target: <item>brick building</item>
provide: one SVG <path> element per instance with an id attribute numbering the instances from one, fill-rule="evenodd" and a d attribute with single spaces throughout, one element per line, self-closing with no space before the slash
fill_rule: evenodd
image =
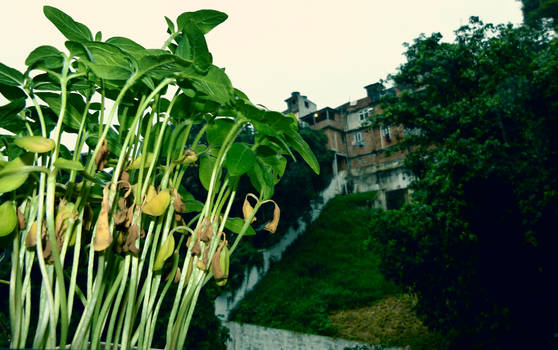
<path id="1" fill-rule="evenodd" d="M 365 87 L 366 97 L 342 105 L 336 108 L 327 107 L 302 114 L 301 108 L 295 110 L 290 108 L 299 105 L 301 101 L 315 107 L 306 97 L 296 93 L 286 100 L 288 108 L 286 112 L 297 113 L 300 122 L 314 129 L 323 130 L 328 137 L 328 148 L 336 153 L 333 168 L 335 174 L 341 171 L 346 173 L 348 186 L 346 191 L 351 192 L 378 191 L 378 201 L 375 205 L 387 208 L 395 208 L 408 199 L 407 188 L 410 182 L 410 177 L 403 167 L 404 153 L 398 151 L 387 156 L 386 151 L 401 140 L 404 136 L 403 128 L 399 127 L 373 128 L 367 125 L 366 121 L 371 117 L 382 112 L 378 102 L 383 94 L 396 94 L 396 88 L 386 89 L 378 82 Z M 298 105 L 292 104 L 293 97 L 300 101 Z"/>

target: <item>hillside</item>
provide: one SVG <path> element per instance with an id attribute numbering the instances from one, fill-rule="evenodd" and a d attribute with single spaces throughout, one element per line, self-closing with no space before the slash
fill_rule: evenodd
<path id="1" fill-rule="evenodd" d="M 275 264 L 264 278 L 230 315 L 232 320 L 301 332 L 334 336 L 401 346 L 413 344 L 413 348 L 422 348 L 428 333 L 412 312 L 413 298 L 402 294 L 395 284 L 385 279 L 378 268 L 379 258 L 375 252 L 365 248 L 363 242 L 370 236 L 370 204 L 374 196 L 373 192 L 336 197 L 327 204 L 320 216 L 309 228 L 285 253 L 281 261 Z"/>

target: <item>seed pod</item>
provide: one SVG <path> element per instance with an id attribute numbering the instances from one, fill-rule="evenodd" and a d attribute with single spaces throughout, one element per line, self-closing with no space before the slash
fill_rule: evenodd
<path id="1" fill-rule="evenodd" d="M 279 222 L 280 216 L 280 209 L 276 202 L 269 200 L 269 202 L 273 203 L 275 207 L 274 210 L 273 217 L 272 221 L 271 221 L 265 225 L 264 229 L 272 233 L 272 234 L 275 233 Z"/>
<path id="2" fill-rule="evenodd" d="M 226 284 L 229 272 L 230 254 L 227 245 L 226 239 L 220 246 L 221 250 L 218 255 L 215 253 L 213 260 L 216 261 L 216 255 L 219 263 L 218 265 L 212 261 L 212 265 L 214 274 L 216 281 L 217 286 L 223 286 Z"/>
<path id="3" fill-rule="evenodd" d="M 153 268 L 154 272 L 162 269 L 165 261 L 173 254 L 175 246 L 174 236 L 171 233 L 165 240 L 160 247 L 155 260 Z"/>
<path id="4" fill-rule="evenodd" d="M 12 201 L 5 201 L 0 207 L 0 237 L 7 236 L 17 227 L 18 221 L 16 209 Z"/>
<path id="5" fill-rule="evenodd" d="M 25 229 L 27 224 L 26 219 L 24 215 L 25 214 L 21 212 L 22 207 L 21 205 L 17 211 L 18 225 L 19 230 L 23 230 Z"/>
<path id="6" fill-rule="evenodd" d="M 108 157 L 109 151 L 107 140 L 105 139 L 102 146 L 97 154 L 95 158 L 95 163 L 99 171 L 103 170 L 105 166 L 108 161 Z"/>
<path id="7" fill-rule="evenodd" d="M 37 225 L 36 221 L 34 221 L 31 226 L 31 227 L 26 236 L 25 240 L 25 244 L 26 248 L 30 248 L 35 246 L 36 244 L 36 225 Z"/>
<path id="8" fill-rule="evenodd" d="M 103 197 L 101 209 L 98 218 L 97 223 L 97 227 L 93 243 L 94 251 L 103 251 L 111 245 L 113 238 L 110 232 L 108 214 L 110 210 L 109 203 L 109 195 L 108 184 L 103 190 Z"/>
<path id="9" fill-rule="evenodd" d="M 181 272 L 180 267 L 177 267 L 177 269 L 174 276 L 173 283 L 175 284 L 179 282 L 181 277 Z M 169 281 L 168 280 L 171 276 L 172 269 L 166 277 L 165 276 L 165 281 Z"/>
<path id="10" fill-rule="evenodd" d="M 141 155 L 135 159 L 128 167 L 128 169 L 132 170 L 139 169 L 141 166 L 142 161 L 142 157 Z M 150 165 L 153 161 L 153 153 L 147 153 L 147 156 L 145 160 L 144 167 L 149 167 Z"/>
<path id="11" fill-rule="evenodd" d="M 210 241 L 212 239 L 213 235 L 213 229 L 211 221 L 210 221 L 206 218 L 204 218 L 201 225 L 200 239 L 201 241 L 206 243 Z"/>
<path id="12" fill-rule="evenodd" d="M 190 164 L 196 162 L 198 159 L 197 154 L 191 149 L 187 149 L 184 154 L 178 162 L 182 164 Z"/>
<path id="13" fill-rule="evenodd" d="M 118 211 L 117 209 L 113 216 L 115 225 L 119 225 L 126 222 L 128 208 L 127 207 L 126 199 L 123 197 L 121 197 L 118 202 Z"/>
<path id="14" fill-rule="evenodd" d="M 186 207 L 179 194 L 176 188 L 174 188 L 173 191 L 173 195 L 174 199 L 173 206 L 175 211 L 181 213 L 185 213 L 187 208 Z"/>
<path id="15" fill-rule="evenodd" d="M 246 195 L 242 209 L 245 222 L 246 220 L 247 222 L 254 209 L 250 204 L 248 200 L 248 197 L 253 197 L 257 199 L 253 194 L 250 193 Z M 251 221 L 251 223 L 255 222 L 256 221 L 256 217 L 253 217 Z"/>
<path id="16" fill-rule="evenodd" d="M 196 265 L 200 270 L 205 271 L 207 269 L 207 265 L 201 260 L 198 260 L 196 263 Z"/>
<path id="17" fill-rule="evenodd" d="M 185 276 L 186 281 L 189 280 L 190 277 L 192 273 L 193 267 L 193 258 L 191 258 L 188 265 L 186 273 L 186 278 Z"/>
<path id="18" fill-rule="evenodd" d="M 18 171 L 21 167 L 33 164 L 34 155 L 31 153 L 25 153 L 25 154 L 11 161 L 7 162 L 4 166 L 0 171 L 0 194 L 3 193 L 10 192 L 15 190 L 25 183 L 29 175 L 29 172 L 20 172 Z"/>
<path id="19" fill-rule="evenodd" d="M 22 148 L 29 152 L 38 153 L 45 153 L 51 151 L 55 147 L 55 143 L 53 140 L 40 136 L 25 136 L 21 137 L 15 137 L 14 142 L 17 146 Z"/>
<path id="20" fill-rule="evenodd" d="M 135 255 L 139 254 L 139 250 L 136 246 L 136 242 L 138 238 L 139 224 L 136 222 L 129 228 L 124 246 L 122 250 L 125 252 L 130 252 L 134 254 Z"/>
<path id="21" fill-rule="evenodd" d="M 166 191 L 162 191 L 158 194 L 152 199 L 146 202 L 142 208 L 142 212 L 149 215 L 154 216 L 159 216 L 165 213 L 166 210 L 169 205 L 170 201 L 170 195 L 168 190 L 164 190 Z"/>

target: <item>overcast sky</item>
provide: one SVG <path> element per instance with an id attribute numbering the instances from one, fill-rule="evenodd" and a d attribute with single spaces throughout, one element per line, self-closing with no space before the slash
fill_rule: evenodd
<path id="1" fill-rule="evenodd" d="M 90 1 L 68 0 L 4 0 L 0 6 L 0 62 L 23 71 L 26 55 L 39 45 L 51 45 L 63 50 L 64 38 L 43 15 L 42 6 L 47 4 L 58 8 L 89 27 L 93 33 L 102 31 L 104 39 L 114 36 L 126 36 L 148 48 L 160 48 L 166 37 L 164 15 L 174 20 L 182 12 L 208 8 L 219 10 L 229 14 L 228 20 L 208 34 L 207 40 L 216 65 L 225 68 L 235 86 L 245 92 L 253 102 L 278 110 L 285 110 L 285 100 L 292 91 L 299 91 L 322 108 L 326 106 L 334 107 L 365 96 L 364 86 L 384 78 L 404 62 L 402 42 L 410 42 L 421 33 L 441 32 L 447 40 L 452 40 L 454 30 L 466 23 L 471 15 L 479 16 L 484 22 L 519 24 L 522 20 L 520 1 L 512 0 L 290 0 L 275 1 L 255 0 L 184 0 L 180 1 L 162 0 L 98 0 Z"/>

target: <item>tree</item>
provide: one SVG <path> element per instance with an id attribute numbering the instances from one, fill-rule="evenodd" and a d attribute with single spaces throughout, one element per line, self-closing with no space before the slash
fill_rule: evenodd
<path id="1" fill-rule="evenodd" d="M 522 10 L 524 18 L 524 23 L 531 25 L 538 25 L 541 19 L 546 18 L 553 19 L 555 27 L 558 23 L 558 0 L 521 0 L 522 4 Z"/>
<path id="2" fill-rule="evenodd" d="M 542 343 L 543 348 L 557 347 L 558 311 L 556 280 L 558 273 L 557 237 L 554 223 L 558 214 L 558 85 L 555 78 L 558 74 L 558 42 L 552 38 L 548 27 L 540 29 L 486 24 L 473 17 L 468 25 L 460 28 L 453 43 L 442 42 L 440 33 L 418 37 L 406 50 L 407 61 L 391 79 L 402 89 L 401 97 L 386 97 L 383 101 L 384 113 L 372 122 L 376 125 L 404 125 L 407 138 L 396 147 L 411 150 L 405 164 L 414 174 L 413 201 L 401 211 L 376 213 L 373 223 L 374 238 L 383 256 L 383 272 L 419 295 L 418 311 L 428 326 L 447 334 L 450 348 L 527 348 Z"/>

